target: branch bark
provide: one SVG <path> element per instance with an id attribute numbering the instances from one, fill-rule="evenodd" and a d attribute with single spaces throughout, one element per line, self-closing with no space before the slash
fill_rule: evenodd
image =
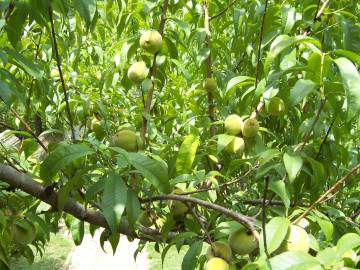
<path id="1" fill-rule="evenodd" d="M 55 209 L 57 209 L 58 194 L 55 191 L 48 189 L 39 183 L 35 181 L 28 175 L 17 171 L 11 167 L 0 163 L 0 180 L 5 182 L 14 188 L 20 189 L 38 199 L 50 205 Z M 105 228 L 109 228 L 102 212 L 91 209 L 87 209 L 72 198 L 69 198 L 65 203 L 63 211 L 73 216 L 78 219 L 83 220 L 91 224 Z M 122 221 L 117 231 L 130 237 L 141 238 L 132 230 L 127 222 Z M 140 232 L 145 235 L 157 236 L 160 235 L 158 231 L 150 228 L 141 227 Z M 170 233 L 169 238 L 172 237 Z"/>

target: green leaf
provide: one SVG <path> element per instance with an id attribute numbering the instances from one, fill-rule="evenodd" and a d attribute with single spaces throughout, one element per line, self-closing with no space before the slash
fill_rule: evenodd
<path id="1" fill-rule="evenodd" d="M 140 204 L 137 196 L 135 192 L 129 189 L 127 192 L 127 198 L 126 207 L 127 217 L 130 225 L 133 226 L 136 222 L 140 214 Z"/>
<path id="2" fill-rule="evenodd" d="M 82 18 L 84 18 L 86 24 L 86 28 L 89 28 L 96 11 L 96 0 L 73 0 L 73 2 L 74 6 L 79 13 Z"/>
<path id="3" fill-rule="evenodd" d="M 359 113 L 360 109 L 360 77 L 359 73 L 357 69 L 351 61 L 345 58 L 339 58 L 333 61 L 337 64 L 340 71 L 340 74 L 342 78 L 346 92 L 348 105 L 348 119 L 352 118 Z"/>
<path id="4" fill-rule="evenodd" d="M 301 156 L 295 154 L 285 153 L 283 157 L 283 159 L 286 171 L 287 171 L 290 183 L 291 182 L 293 182 L 296 177 L 298 173 L 301 169 L 303 164 L 303 160 L 301 157 Z"/>
<path id="5" fill-rule="evenodd" d="M 321 76 L 323 75 L 321 71 L 322 66 L 322 62 L 323 56 L 321 53 L 315 52 L 309 56 L 306 74 L 306 79 L 310 80 L 318 84 L 320 84 L 322 79 Z"/>
<path id="6" fill-rule="evenodd" d="M 333 52 L 335 55 L 342 56 L 347 58 L 358 65 L 360 68 L 360 55 L 357 54 L 351 51 L 339 49 L 338 50 L 334 50 L 334 52 Z"/>
<path id="7" fill-rule="evenodd" d="M 168 170 L 167 166 L 165 162 L 159 159 L 159 160 L 152 159 L 148 157 L 141 153 L 126 153 L 125 155 L 127 156 L 129 161 L 131 165 L 135 167 L 145 178 L 148 181 L 156 188 L 161 192 L 166 193 L 170 193 L 170 187 L 168 175 Z"/>
<path id="8" fill-rule="evenodd" d="M 229 143 L 233 141 L 235 137 L 231 135 L 223 134 L 221 134 L 217 136 L 217 153 L 220 153 Z"/>
<path id="9" fill-rule="evenodd" d="M 197 59 L 196 57 L 197 63 L 200 66 L 201 65 L 203 61 L 209 57 L 210 53 L 210 49 L 208 48 L 201 48 L 198 52 Z"/>
<path id="10" fill-rule="evenodd" d="M 356 233 L 347 233 L 340 238 L 337 243 L 337 253 L 343 255 L 343 254 L 351 249 L 355 249 L 360 246 L 360 235 Z"/>
<path id="11" fill-rule="evenodd" d="M 26 21 L 28 16 L 29 7 L 26 5 L 19 3 L 16 7 L 15 11 L 11 14 L 11 16 L 6 25 L 6 29 L 8 38 L 14 48 L 16 48 L 18 43 L 21 39 Z"/>
<path id="12" fill-rule="evenodd" d="M 108 238 L 109 243 L 110 242 L 113 252 L 113 255 L 115 255 L 116 250 L 118 246 L 118 244 L 120 240 L 120 234 L 117 232 L 112 233 Z"/>
<path id="13" fill-rule="evenodd" d="M 264 69 L 266 73 L 268 72 L 271 64 L 279 54 L 289 47 L 303 43 L 304 43 L 312 49 L 318 51 L 317 47 L 321 49 L 321 43 L 317 40 L 313 38 L 304 36 L 300 36 L 290 37 L 283 35 L 284 36 L 280 36 L 276 39 L 274 41 L 271 46 L 270 50 L 266 58 L 264 66 Z"/>
<path id="14" fill-rule="evenodd" d="M 191 246 L 185 255 L 183 259 L 181 269 L 184 270 L 194 270 L 196 267 L 197 258 L 200 254 L 202 250 L 203 242 L 204 241 L 198 241 L 191 245 Z"/>
<path id="15" fill-rule="evenodd" d="M 41 80 L 43 76 L 43 72 L 38 68 L 38 66 L 33 63 L 33 62 L 26 58 L 21 54 L 10 49 L 5 49 L 6 53 L 10 56 L 8 61 L 17 66 L 23 70 L 30 75 L 38 80 Z"/>
<path id="16" fill-rule="evenodd" d="M 80 220 L 69 215 L 67 216 L 66 217 L 66 221 L 68 225 L 69 227 L 70 225 L 70 229 L 72 236 L 74 242 L 76 246 L 80 245 L 83 239 L 84 235 L 84 221 L 82 220 Z"/>
<path id="17" fill-rule="evenodd" d="M 73 161 L 80 158 L 94 153 L 94 151 L 88 146 L 84 144 L 75 144 L 71 145 L 67 144 L 59 144 L 54 151 L 49 154 L 49 155 L 40 166 L 40 176 L 43 180 L 47 182 L 51 180 L 57 173 L 59 171 L 67 165 Z"/>
<path id="18" fill-rule="evenodd" d="M 326 240 L 330 242 L 332 240 L 334 228 L 333 224 L 328 220 L 318 217 L 317 216 L 316 220 L 318 224 L 323 232 L 326 238 Z"/>
<path id="19" fill-rule="evenodd" d="M 319 261 L 310 255 L 304 252 L 298 251 L 289 251 L 276 256 L 270 259 L 270 263 L 272 267 L 272 269 L 281 270 L 291 270 L 289 269 L 296 270 L 307 270 L 318 265 L 320 265 Z"/>
<path id="20" fill-rule="evenodd" d="M 289 96 L 290 105 L 291 107 L 296 105 L 300 102 L 308 95 L 313 91 L 316 86 L 316 85 L 313 81 L 301 79 L 299 79 L 294 86 L 290 91 L 290 98 Z"/>
<path id="21" fill-rule="evenodd" d="M 120 175 L 111 172 L 105 179 L 105 185 L 103 193 L 101 199 L 101 208 L 104 216 L 110 228 L 113 233 L 117 232 L 118 225 L 120 224 L 122 214 L 123 214 L 127 200 L 127 187 Z"/>
<path id="22" fill-rule="evenodd" d="M 227 84 L 226 90 L 226 94 L 224 94 L 228 97 L 233 94 L 237 87 L 254 84 L 255 79 L 253 77 L 245 76 L 239 76 L 232 78 Z"/>
<path id="23" fill-rule="evenodd" d="M 192 165 L 195 158 L 196 152 L 199 145 L 200 141 L 198 137 L 192 134 L 188 134 L 185 138 L 183 142 L 177 155 L 176 164 L 176 170 L 178 174 L 182 174 L 191 172 Z"/>
<path id="24" fill-rule="evenodd" d="M 3 247 L 1 240 L 0 242 L 0 269 L 2 270 L 1 266 L 2 267 L 6 270 L 10 269 L 9 266 L 8 258 L 4 248 Z M 1 264 L 2 262 L 2 266 Z"/>
<path id="25" fill-rule="evenodd" d="M 289 228 L 290 222 L 287 218 L 281 217 L 274 217 L 276 218 L 272 218 L 268 224 L 266 224 L 266 232 L 267 248 L 269 253 L 271 253 L 278 249 L 285 238 Z M 261 234 L 260 241 L 260 252 L 264 252 L 264 241 L 263 234 Z"/>
<path id="26" fill-rule="evenodd" d="M 269 189 L 276 193 L 281 199 L 284 203 L 285 207 L 288 209 L 290 206 L 290 196 L 288 191 L 286 188 L 285 182 L 282 180 L 277 180 L 275 181 L 270 181 L 269 184 Z"/>

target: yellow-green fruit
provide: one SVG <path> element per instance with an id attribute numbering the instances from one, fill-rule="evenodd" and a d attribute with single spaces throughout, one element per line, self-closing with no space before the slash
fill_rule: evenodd
<path id="1" fill-rule="evenodd" d="M 209 247 L 206 254 L 207 258 L 210 259 L 214 257 L 218 257 L 223 259 L 227 261 L 228 262 L 230 262 L 232 257 L 232 251 L 229 245 L 226 243 L 218 241 L 214 242 Z"/>
<path id="2" fill-rule="evenodd" d="M 259 129 L 259 124 L 257 120 L 252 118 L 250 118 L 246 120 L 245 121 L 242 128 L 242 134 L 246 137 L 253 137 L 258 133 Z"/>
<path id="3" fill-rule="evenodd" d="M 349 250 L 342 255 L 342 258 L 347 259 L 349 259 L 355 262 L 357 258 L 357 254 L 354 250 L 350 249 L 352 250 Z"/>
<path id="4" fill-rule="evenodd" d="M 231 114 L 226 118 L 224 123 L 226 131 L 230 134 L 235 135 L 236 135 L 240 134 L 242 130 L 243 122 L 241 118 L 237 115 L 235 114 Z"/>
<path id="5" fill-rule="evenodd" d="M 170 204 L 170 210 L 172 214 L 176 217 L 182 216 L 188 211 L 188 207 L 182 202 L 181 201 L 173 200 Z M 183 190 L 179 189 L 176 189 L 171 193 L 175 194 L 179 194 L 183 193 Z"/>
<path id="6" fill-rule="evenodd" d="M 52 78 L 57 77 L 61 76 L 60 75 L 59 70 L 56 68 L 55 68 L 51 70 L 50 75 Z"/>
<path id="7" fill-rule="evenodd" d="M 206 270 L 229 270 L 229 264 L 224 260 L 220 258 L 214 257 L 209 260 L 208 261 L 206 266 Z"/>
<path id="8" fill-rule="evenodd" d="M 154 224 L 153 223 L 151 220 L 148 212 L 145 211 L 141 213 L 139 217 L 139 222 L 142 226 L 146 227 L 150 227 Z"/>
<path id="9" fill-rule="evenodd" d="M 129 68 L 127 74 L 129 79 L 135 83 L 141 83 L 147 76 L 149 71 L 147 67 L 146 66 L 145 62 L 141 61 L 133 63 Z"/>
<path id="10" fill-rule="evenodd" d="M 95 137 L 100 140 L 103 139 L 106 133 L 102 125 L 101 121 L 99 121 L 95 116 L 91 121 L 91 130 L 95 133 Z"/>
<path id="11" fill-rule="evenodd" d="M 244 151 L 245 147 L 245 143 L 243 139 L 239 137 L 235 137 L 226 147 L 226 150 L 230 153 L 242 153 Z"/>
<path id="12" fill-rule="evenodd" d="M 213 92 L 217 89 L 217 85 L 216 81 L 212 78 L 207 78 L 204 82 L 204 89 L 209 92 Z"/>
<path id="13" fill-rule="evenodd" d="M 229 244 L 233 252 L 240 255 L 245 255 L 250 253 L 256 249 L 258 245 L 257 239 L 254 237 L 252 233 L 248 233 L 245 229 L 240 229 L 240 230 L 233 232 L 229 237 Z"/>
<path id="14" fill-rule="evenodd" d="M 285 104 L 283 100 L 281 98 L 277 97 L 272 97 L 274 98 L 271 98 L 269 103 L 268 106 L 268 113 L 271 115 L 276 116 L 280 115 L 285 112 Z"/>
<path id="15" fill-rule="evenodd" d="M 114 135 L 113 140 L 113 145 L 117 147 L 120 147 L 130 152 L 134 152 L 138 151 L 138 139 L 136 134 L 134 131 L 126 129 L 124 129 L 119 131 Z"/>
<path id="16" fill-rule="evenodd" d="M 141 35 L 140 40 L 140 44 L 141 48 L 150 53 L 154 54 L 158 52 L 161 48 L 162 44 L 162 37 L 158 31 L 154 30 L 148 30 Z"/>
<path id="17" fill-rule="evenodd" d="M 36 234 L 36 229 L 34 225 L 30 222 L 29 221 L 24 219 L 25 220 L 16 221 L 11 227 L 11 229 L 13 240 L 16 244 L 21 245 L 27 245 L 33 242 L 35 238 Z"/>
<path id="18" fill-rule="evenodd" d="M 306 231 L 301 227 L 297 225 L 290 225 L 289 230 L 282 246 L 281 249 L 285 251 L 301 251 L 308 252 L 310 248 L 310 239 Z"/>

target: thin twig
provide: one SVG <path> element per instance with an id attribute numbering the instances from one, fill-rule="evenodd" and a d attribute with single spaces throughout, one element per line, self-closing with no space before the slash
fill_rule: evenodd
<path id="1" fill-rule="evenodd" d="M 357 218 L 360 214 L 360 205 L 358 208 L 351 216 L 352 219 Z"/>
<path id="2" fill-rule="evenodd" d="M 249 175 L 257 166 L 250 168 L 245 174 L 239 177 L 232 181 L 220 184 L 218 187 L 215 187 L 203 188 L 193 191 L 186 192 L 180 193 L 178 194 L 181 195 L 187 195 L 199 193 L 205 192 L 213 190 L 217 190 L 227 186 L 235 184 L 239 182 Z"/>
<path id="3" fill-rule="evenodd" d="M 210 18 L 208 12 L 208 0 L 205 0 L 204 3 L 203 7 L 204 11 L 204 26 L 206 34 L 205 43 L 205 47 L 209 48 L 210 52 L 208 57 L 206 58 L 204 62 L 206 71 L 206 75 L 207 79 L 212 77 L 212 65 L 210 39 L 210 28 L 209 24 Z M 208 115 L 211 123 L 210 124 L 210 135 L 211 137 L 215 136 L 216 132 L 216 127 L 212 124 L 215 120 L 215 109 L 213 93 L 211 91 L 207 91 L 208 107 Z"/>
<path id="4" fill-rule="evenodd" d="M 23 125 L 25 128 L 33 137 L 46 152 L 47 152 L 47 149 L 43 142 L 39 139 L 39 137 L 35 134 L 31 128 L 25 120 L 21 118 L 17 111 L 13 108 L 10 108 L 10 110 L 15 116 Z"/>
<path id="5" fill-rule="evenodd" d="M 326 100 L 325 99 L 321 99 L 320 101 L 320 105 L 314 120 L 310 128 L 306 134 L 304 136 L 301 144 L 299 148 L 299 151 L 302 152 L 304 148 L 310 137 L 311 133 L 312 133 L 316 123 L 317 123 L 318 120 L 322 111 Z"/>
<path id="6" fill-rule="evenodd" d="M 328 195 L 335 191 L 339 186 L 349 178 L 352 174 L 357 173 L 357 172 L 360 167 L 360 163 L 359 163 L 351 169 L 347 174 L 342 177 L 331 187 L 313 203 L 292 223 L 296 224 L 303 218 L 307 216 L 317 205 L 321 203 L 326 199 Z"/>
<path id="7" fill-rule="evenodd" d="M 213 16 L 210 17 L 209 20 L 210 21 L 219 17 L 225 13 L 228 9 L 236 3 L 236 0 L 233 0 L 232 2 L 221 11 L 217 14 Z"/>
<path id="8" fill-rule="evenodd" d="M 145 137 L 147 130 L 147 121 L 146 117 L 150 112 L 153 95 L 155 81 L 155 80 L 157 72 L 156 60 L 157 54 L 158 53 L 154 54 L 153 63 L 150 73 L 150 77 L 152 81 L 152 86 L 148 89 L 147 94 L 147 96 L 144 108 L 144 114 L 142 119 L 142 123 L 141 127 L 140 136 L 143 142 L 145 142 Z M 158 31 L 161 35 L 163 35 L 166 18 L 166 14 L 168 6 L 168 0 L 164 0 L 162 8 L 162 12 L 159 26 Z"/>
<path id="9" fill-rule="evenodd" d="M 31 113 L 30 108 L 31 110 L 31 100 L 33 87 L 35 79 L 33 78 L 32 78 L 29 89 L 28 97 L 26 103 L 26 110 L 25 108 L 26 114 L 26 118 L 25 116 L 26 121 L 29 121 Z M 39 39 L 36 45 L 36 51 L 34 59 L 36 61 L 40 52 L 39 48 L 41 43 L 42 35 L 43 32 L 41 30 L 40 34 Z"/>
<path id="10" fill-rule="evenodd" d="M 196 208 L 191 205 L 192 204 L 186 203 L 187 206 L 190 211 L 201 227 L 205 234 L 209 244 L 213 243 L 212 242 L 211 236 L 207 229 L 204 225 L 201 219 L 197 213 L 195 209 Z"/>
<path id="11" fill-rule="evenodd" d="M 269 260 L 270 256 L 270 255 L 268 251 L 266 235 L 266 202 L 267 194 L 269 183 L 269 176 L 265 176 L 264 181 L 263 199 L 262 206 L 262 228 L 264 243 L 264 250 L 266 255 Z"/>
<path id="12" fill-rule="evenodd" d="M 256 76 L 255 83 L 255 88 L 257 87 L 258 83 L 260 68 L 260 64 L 261 48 L 263 37 L 264 27 L 265 21 L 268 5 L 269 0 L 265 0 L 265 6 L 264 13 L 262 17 L 261 27 L 260 29 L 259 42 L 257 56 Z"/>
<path id="13" fill-rule="evenodd" d="M 57 66 L 58 68 L 61 82 L 64 96 L 66 105 L 66 109 L 70 126 L 72 139 L 74 142 L 75 138 L 75 132 L 73 124 L 73 121 L 70 109 L 68 92 L 67 92 L 65 83 L 62 71 L 61 62 L 58 49 L 53 18 L 53 12 L 51 6 L 49 6 L 49 15 L 51 26 L 51 32 L 53 40 L 53 43 Z"/>
<path id="14" fill-rule="evenodd" d="M 335 122 L 337 115 L 335 115 L 330 125 L 324 138 L 321 143 L 317 154 L 315 158 L 316 161 L 319 157 L 321 153 L 323 146 L 327 139 L 333 126 L 333 125 Z"/>

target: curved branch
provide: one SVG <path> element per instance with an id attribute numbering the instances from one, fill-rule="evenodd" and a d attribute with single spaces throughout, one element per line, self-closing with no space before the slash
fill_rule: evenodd
<path id="1" fill-rule="evenodd" d="M 335 184 L 331 187 L 322 195 L 305 210 L 293 223 L 296 224 L 303 218 L 307 216 L 317 205 L 325 201 L 327 197 L 327 196 L 333 192 L 354 173 L 358 173 L 360 168 L 360 163 L 359 163 L 351 169 L 348 173 L 335 182 Z"/>
<path id="2" fill-rule="evenodd" d="M 171 194 L 162 194 L 156 196 L 145 198 L 140 198 L 140 202 L 142 203 L 156 201 L 160 201 L 175 200 L 200 205 L 206 208 L 214 210 L 227 216 L 237 221 L 246 227 L 250 231 L 251 231 L 256 238 L 259 239 L 259 235 L 255 228 L 254 223 L 254 219 L 251 217 L 243 215 L 226 208 L 219 205 L 202 200 L 195 198 L 185 196 L 181 195 Z"/>

